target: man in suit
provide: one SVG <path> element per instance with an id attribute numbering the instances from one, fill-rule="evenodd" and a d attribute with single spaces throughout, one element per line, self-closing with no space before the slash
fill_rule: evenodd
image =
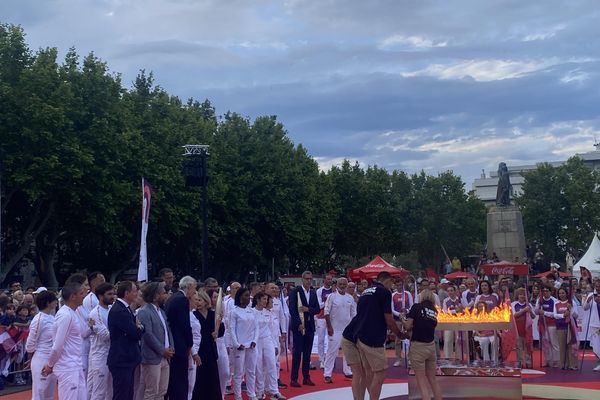
<path id="1" fill-rule="evenodd" d="M 138 295 L 138 289 L 135 283 L 131 281 L 121 281 L 117 286 L 117 299 L 108 313 L 108 327 L 110 335 L 110 346 L 107 361 L 108 366 L 113 378 L 113 400 L 132 400 L 134 393 L 134 373 L 141 360 L 139 341 L 142 337 L 144 330 L 143 326 L 136 318 L 130 308 L 130 304 L 134 302 Z"/>
<path id="2" fill-rule="evenodd" d="M 197 287 L 197 282 L 192 276 L 184 276 L 179 283 L 179 290 L 171 295 L 166 305 L 166 312 L 168 323 L 172 333 L 174 353 L 171 359 L 169 375 L 168 394 L 170 400 L 187 400 L 188 396 L 188 362 L 193 342 L 192 332 L 189 313 L 190 308 L 189 303 L 190 299 L 195 295 Z"/>
<path id="3" fill-rule="evenodd" d="M 172 348 L 173 338 L 167 323 L 167 317 L 162 308 L 167 298 L 164 282 L 150 282 L 142 290 L 143 298 L 146 304 L 139 310 L 137 316 L 145 330 L 141 344 L 141 373 L 144 384 L 144 399 L 162 399 L 167 393 L 169 378 L 169 362 L 174 352 Z"/>
<path id="4" fill-rule="evenodd" d="M 290 387 L 301 387 L 298 382 L 299 368 L 302 360 L 303 385 L 310 386 L 316 385 L 310 380 L 310 360 L 314 337 L 315 329 L 315 315 L 319 313 L 320 307 L 315 290 L 311 287 L 312 279 L 312 273 L 306 270 L 302 275 L 302 285 L 296 288 L 291 292 L 289 297 L 290 313 L 291 320 L 290 329 L 293 335 L 293 345 L 291 380 Z M 303 313 L 304 321 L 300 319 L 300 310 Z M 298 298 L 302 302 L 299 310 Z"/>

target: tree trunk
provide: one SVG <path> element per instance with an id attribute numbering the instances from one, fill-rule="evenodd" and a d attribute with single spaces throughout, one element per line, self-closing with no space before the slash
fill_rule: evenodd
<path id="1" fill-rule="evenodd" d="M 36 239 L 36 258 L 35 267 L 42 285 L 51 288 L 57 288 L 59 286 L 54 267 L 56 257 L 57 245 L 60 234 L 56 225 L 52 225 L 50 234 L 46 235 L 39 235 Z"/>

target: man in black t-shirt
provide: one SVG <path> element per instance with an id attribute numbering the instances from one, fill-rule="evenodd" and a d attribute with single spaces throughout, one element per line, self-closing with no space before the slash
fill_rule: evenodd
<path id="1" fill-rule="evenodd" d="M 381 272 L 371 287 L 363 291 L 360 297 L 357 308 L 357 314 L 343 332 L 342 347 L 348 363 L 353 373 L 352 390 L 354 400 L 364 400 L 367 389 L 371 399 L 379 399 L 388 364 L 384 346 L 387 336 L 387 329 L 391 330 L 399 337 L 403 336 L 395 323 L 391 310 L 391 289 L 393 282 L 391 275 L 387 272 Z"/>

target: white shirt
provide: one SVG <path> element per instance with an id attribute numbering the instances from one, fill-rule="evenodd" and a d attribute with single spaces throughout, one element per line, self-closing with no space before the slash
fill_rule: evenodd
<path id="1" fill-rule="evenodd" d="M 248 306 L 244 308 L 235 305 L 230 315 L 231 331 L 231 338 L 233 347 L 238 348 L 241 344 L 246 348 L 250 347 L 252 342 L 257 343 L 259 331 L 258 320 L 256 317 L 255 310 Z"/>
<path id="2" fill-rule="evenodd" d="M 585 311 L 589 311 L 591 306 L 593 308 L 590 313 L 589 326 L 593 328 L 600 328 L 600 317 L 597 310 L 598 304 L 594 301 L 593 295 L 597 293 L 595 289 L 594 292 L 588 294 L 584 302 L 583 307 Z M 590 303 L 586 302 L 591 298 Z"/>
<path id="3" fill-rule="evenodd" d="M 275 338 L 273 330 L 274 322 L 274 317 L 272 311 L 265 308 L 261 309 L 263 310 L 254 309 L 258 323 L 259 339 L 264 340 L 271 341 L 274 347 L 278 348 L 279 344 L 279 334 Z"/>
<path id="4" fill-rule="evenodd" d="M 327 298 L 324 308 L 324 315 L 329 315 L 334 332 L 343 331 L 356 314 L 356 303 L 351 295 L 346 293 L 342 295 L 338 292 L 333 292 Z"/>
<path id="5" fill-rule="evenodd" d="M 95 293 L 91 292 L 85 297 L 81 306 L 85 310 L 86 310 L 88 314 L 98 305 L 99 305 L 99 301 Z"/>
<path id="6" fill-rule="evenodd" d="M 191 354 L 192 356 L 198 353 L 201 342 L 201 326 L 200 322 L 197 317 L 193 314 L 193 310 L 189 312 L 190 318 L 190 322 L 192 333 L 193 338 L 193 342 Z"/>
<path id="7" fill-rule="evenodd" d="M 89 318 L 94 321 L 94 325 L 93 332 L 91 336 L 90 345 L 89 362 L 92 368 L 100 368 L 106 365 L 106 363 L 110 346 L 110 335 L 108 329 L 108 315 L 110 308 L 105 308 L 97 304 L 90 312 Z"/>
<path id="8" fill-rule="evenodd" d="M 61 371 L 65 372 L 83 369 L 82 360 L 82 346 L 83 340 L 81 335 L 83 330 L 76 312 L 66 305 L 63 305 L 56 314 L 54 328 L 54 340 L 48 363 L 55 371 Z"/>
<path id="9" fill-rule="evenodd" d="M 30 325 L 29 333 L 26 344 L 26 350 L 29 354 L 35 352 L 35 356 L 40 355 L 47 359 L 52 350 L 54 329 L 54 322 L 55 318 L 54 316 L 40 311 L 33 319 Z"/>
<path id="10" fill-rule="evenodd" d="M 280 334 L 283 334 L 287 333 L 287 318 L 285 314 L 284 306 L 279 298 L 272 298 L 273 304 L 271 311 L 274 322 L 277 324 Z"/>
<path id="11" fill-rule="evenodd" d="M 165 343 L 164 345 L 166 349 L 170 347 L 169 337 L 166 322 L 163 316 L 160 308 L 153 304 L 161 322 L 163 326 L 164 331 Z"/>

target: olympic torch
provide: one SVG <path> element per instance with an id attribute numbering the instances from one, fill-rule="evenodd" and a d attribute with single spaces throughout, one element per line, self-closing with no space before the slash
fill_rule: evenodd
<path id="1" fill-rule="evenodd" d="M 298 311 L 301 323 L 301 334 L 303 335 L 305 334 L 304 317 L 303 305 L 301 299 L 300 293 L 298 290 L 297 295 Z"/>
<path id="2" fill-rule="evenodd" d="M 217 301 L 215 308 L 215 338 L 218 337 L 220 326 L 222 322 L 223 317 L 222 312 L 222 288 L 219 288 L 218 296 Z"/>

